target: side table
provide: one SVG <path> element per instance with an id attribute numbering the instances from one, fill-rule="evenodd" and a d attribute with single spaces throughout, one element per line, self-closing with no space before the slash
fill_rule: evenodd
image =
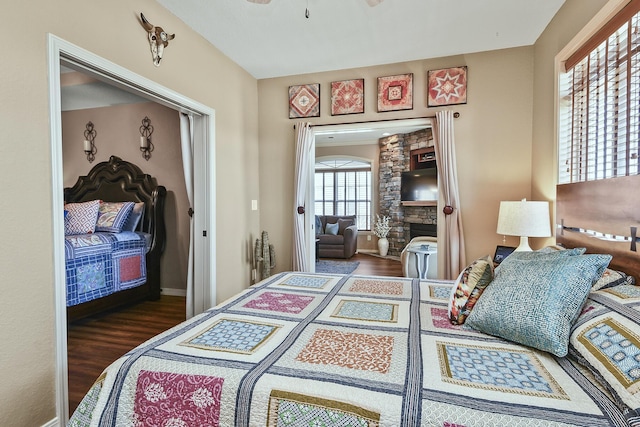
<path id="1" fill-rule="evenodd" d="M 426 279 L 428 271 L 429 265 L 429 255 L 437 253 L 437 249 L 425 248 L 421 246 L 412 246 L 407 249 L 407 251 L 415 255 L 417 272 L 420 279 Z M 405 277 L 409 277 L 408 264 L 410 263 L 406 263 L 404 273 Z"/>

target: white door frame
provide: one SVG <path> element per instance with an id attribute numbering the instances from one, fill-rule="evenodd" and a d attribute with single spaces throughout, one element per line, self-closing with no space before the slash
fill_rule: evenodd
<path id="1" fill-rule="evenodd" d="M 60 60 L 68 60 L 86 67 L 87 71 L 101 76 L 113 85 L 179 111 L 194 113 L 194 208 L 195 233 L 193 245 L 195 250 L 194 265 L 194 304 L 196 314 L 216 304 L 215 261 L 216 257 L 215 208 L 215 175 L 211 169 L 215 164 L 215 111 L 210 108 L 117 65 L 54 35 L 47 34 L 48 56 L 51 147 L 51 173 L 52 195 L 55 319 L 56 387 L 56 409 L 58 425 L 65 425 L 69 417 L 68 396 L 66 293 L 65 280 L 64 242 L 62 135 L 60 81 Z"/>

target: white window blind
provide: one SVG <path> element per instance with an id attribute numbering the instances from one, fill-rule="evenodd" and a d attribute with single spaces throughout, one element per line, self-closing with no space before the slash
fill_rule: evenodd
<path id="1" fill-rule="evenodd" d="M 315 175 L 315 214 L 320 215 L 356 215 L 356 223 L 359 230 L 370 230 L 371 212 L 371 176 L 370 165 L 367 169 L 347 170 L 320 170 L 317 165 Z"/>
<path id="2" fill-rule="evenodd" d="M 567 72 L 560 75 L 559 136 L 559 183 L 587 181 L 639 174 L 638 159 L 640 128 L 640 13 L 640 1 L 633 1 L 586 44 L 588 50 L 582 49 L 567 61 Z"/>

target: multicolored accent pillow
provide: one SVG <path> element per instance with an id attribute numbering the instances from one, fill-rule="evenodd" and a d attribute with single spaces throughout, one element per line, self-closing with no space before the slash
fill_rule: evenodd
<path id="1" fill-rule="evenodd" d="M 571 327 L 577 318 L 592 286 L 602 274 L 612 257 L 608 255 L 549 256 L 551 254 L 539 254 L 536 256 L 530 255 L 522 259 L 510 256 L 501 264 L 491 285 L 487 287 L 466 321 L 466 325 L 483 332 L 548 352 L 563 358 L 567 354 Z"/>
<path id="2" fill-rule="evenodd" d="M 95 231 L 120 233 L 129 216 L 134 206 L 134 202 L 101 202 L 100 204 L 98 217 L 95 229 Z"/>
<path id="3" fill-rule="evenodd" d="M 631 285 L 635 285 L 636 281 L 634 277 L 627 274 L 623 272 L 607 268 L 603 274 L 593 286 L 591 291 L 595 291 L 612 287 L 617 286 L 623 284 Z"/>
<path id="4" fill-rule="evenodd" d="M 451 323 L 456 324 L 463 324 L 480 296 L 493 279 L 494 275 L 493 262 L 490 256 L 487 255 L 474 261 L 461 272 L 454 285 L 450 296 L 448 313 Z"/>
<path id="5" fill-rule="evenodd" d="M 100 200 L 94 200 L 86 202 L 65 204 L 64 209 L 68 212 L 65 218 L 65 235 L 72 235 L 94 233 L 100 205 Z"/>

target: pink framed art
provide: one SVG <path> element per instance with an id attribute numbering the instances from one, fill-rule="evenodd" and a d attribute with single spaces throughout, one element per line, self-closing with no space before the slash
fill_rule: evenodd
<path id="1" fill-rule="evenodd" d="M 460 104 L 466 104 L 467 100 L 467 66 L 458 67 L 428 71 L 427 84 L 428 89 L 427 100 L 428 98 L 427 107 L 433 107 Z"/>
<path id="2" fill-rule="evenodd" d="M 413 109 L 413 73 L 399 75 L 383 77 L 378 77 L 378 112 Z"/>
<path id="3" fill-rule="evenodd" d="M 289 86 L 289 118 L 292 119 L 296 118 L 319 117 L 320 115 L 320 84 L 307 84 L 301 85 Z"/>
<path id="4" fill-rule="evenodd" d="M 340 115 L 364 113 L 364 79 L 353 79 L 351 80 L 337 81 L 331 83 L 331 115 Z"/>

